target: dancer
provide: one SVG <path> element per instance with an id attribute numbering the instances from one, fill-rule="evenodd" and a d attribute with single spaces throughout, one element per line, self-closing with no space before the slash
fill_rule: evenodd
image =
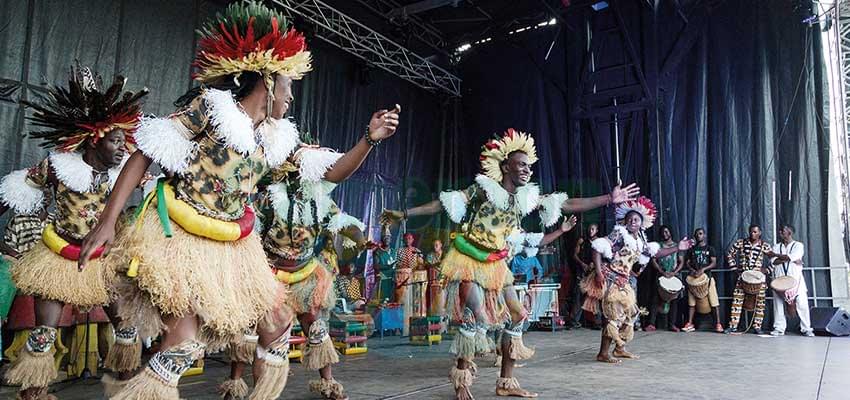
<path id="1" fill-rule="evenodd" d="M 719 309 L 719 299 L 716 287 L 716 281 L 714 277 L 710 275 L 710 271 L 716 267 L 717 254 L 714 248 L 708 244 L 707 236 L 704 228 L 699 228 L 694 231 L 694 238 L 696 245 L 688 251 L 686 256 L 685 261 L 690 271 L 689 276 L 696 277 L 705 274 L 709 274 L 708 292 L 706 296 L 713 313 L 715 320 L 715 332 L 723 333 L 724 329 L 721 323 Z M 682 330 L 686 332 L 692 332 L 696 330 L 693 322 L 697 303 L 697 299 L 689 288 L 688 294 L 689 318 Z"/>
<path id="2" fill-rule="evenodd" d="M 677 246 L 661 249 L 659 244 L 655 242 L 648 243 L 645 238 L 644 231 L 652 226 L 657 212 L 654 205 L 648 198 L 641 197 L 636 200 L 625 202 L 617 206 L 615 214 L 619 222 L 607 237 L 595 239 L 592 243 L 596 279 L 582 283 L 593 287 L 584 287 L 587 294 L 586 304 L 601 301 L 606 325 L 603 329 L 600 349 L 597 355 L 597 361 L 612 363 L 622 362 L 619 358 L 634 359 L 639 357 L 626 350 L 625 346 L 634 336 L 634 321 L 639 314 L 635 292 L 629 282 L 632 266 L 636 263 L 644 266 L 649 262 L 651 257 L 663 257 L 690 249 L 691 243 L 687 238 L 682 239 Z M 615 345 L 612 358 L 609 353 L 612 341 Z"/>
<path id="3" fill-rule="evenodd" d="M 241 338 L 250 326 L 258 325 L 258 340 L 254 367 L 256 383 L 251 396 L 256 399 L 275 399 L 284 388 L 287 376 L 291 313 L 283 306 L 286 294 L 271 272 L 259 235 L 253 231 L 254 211 L 247 202 L 259 179 L 285 164 L 300 143 L 295 125 L 283 118 L 293 101 L 291 83 L 311 70 L 311 57 L 302 34 L 291 28 L 281 14 L 255 1 L 233 3 L 200 29 L 199 51 L 194 64 L 200 69 L 194 78 L 203 84 L 177 100 L 178 112 L 166 118 L 144 119 L 134 138 L 139 148 L 125 165 L 99 222 L 84 241 L 83 256 L 102 246 L 112 247 L 110 261 L 133 279 L 132 284 L 120 287 L 123 317 L 137 324 L 145 337 L 163 335 L 160 351 L 152 356 L 145 370 L 134 378 L 113 398 L 118 399 L 177 399 L 179 377 L 206 351 L 215 351 Z M 386 111 L 374 114 L 365 136 L 327 171 L 311 171 L 331 182 L 343 181 L 362 163 L 374 144 L 394 134 L 398 117 Z M 154 160 L 173 178 L 161 181 L 139 210 L 135 224 L 122 229 L 115 239 L 115 225 L 131 191 Z M 81 256 L 80 267 L 84 272 L 90 267 Z"/>
<path id="4" fill-rule="evenodd" d="M 731 270 L 739 273 L 733 295 L 729 325 L 724 332 L 730 334 L 737 332 L 745 297 L 740 273 L 744 271 L 757 270 L 768 276 L 769 270 L 764 267 L 764 255 L 772 250 L 769 244 L 761 240 L 761 228 L 754 224 L 749 227 L 749 238 L 737 240 L 729 250 L 727 257 L 727 262 Z M 753 329 L 756 334 L 762 334 L 762 327 L 765 306 L 766 284 L 763 282 L 756 298 L 755 311 L 753 322 Z"/>
<path id="5" fill-rule="evenodd" d="M 447 278 L 447 311 L 453 319 L 462 323 L 451 350 L 457 355 L 457 364 L 451 368 L 450 377 L 458 399 L 472 399 L 470 389 L 476 366 L 472 361 L 476 353 L 489 351 L 486 337 L 488 329 L 504 329 L 501 346 L 503 354 L 508 355 L 502 363 L 500 376 L 497 381 L 496 394 L 502 396 L 537 397 L 536 393 L 522 389 L 513 374 L 515 361 L 530 358 L 535 352 L 522 343 L 522 325 L 527 315 L 516 295 L 506 258 L 511 246 L 539 247 L 549 243 L 561 234 L 556 232 L 545 235 L 524 233 L 521 229 L 521 220 L 534 210 L 539 209 L 543 224 L 548 227 L 556 224 L 564 213 L 580 212 L 628 200 L 637 194 L 639 189 L 633 185 L 622 188 L 616 187 L 610 194 L 584 199 L 569 199 L 564 192 L 540 196 L 538 186 L 529 183 L 532 174 L 531 167 L 537 159 L 533 138 L 510 128 L 502 137 L 487 142 L 483 147 L 480 159 L 483 172 L 475 178 L 475 183 L 463 191 L 442 192 L 439 199 L 421 206 L 402 211 L 388 210 L 383 213 L 381 222 L 393 222 L 415 216 L 437 214 L 444 208 L 452 221 L 461 225 L 461 231 L 455 234 L 453 245 L 443 260 L 442 272 Z M 509 318 L 507 329 L 503 324 Z"/>
<path id="6" fill-rule="evenodd" d="M 656 331 L 656 322 L 662 318 L 664 322 L 657 325 L 660 327 L 664 327 L 673 332 L 680 332 L 677 322 L 678 314 L 678 304 L 680 296 L 670 302 L 663 302 L 658 293 L 658 288 L 656 287 L 652 295 L 653 300 L 648 323 L 644 330 L 648 332 Z M 675 252 L 663 257 L 653 257 L 650 262 L 658 274 L 667 278 L 676 277 L 684 265 L 682 260 Z M 660 245 L 662 249 L 676 247 L 677 243 L 673 239 L 672 229 L 669 226 L 663 225 L 659 228 L 662 241 Z M 659 318 L 659 314 L 664 317 Z M 657 285 L 658 281 L 653 282 Z"/>
<path id="7" fill-rule="evenodd" d="M 338 233 L 353 241 L 359 250 L 365 248 L 366 241 L 363 234 L 366 225 L 341 211 L 329 196 L 335 185 L 323 179 L 325 172 L 331 168 L 342 155 L 331 150 L 302 144 L 293 157 L 272 174 L 273 184 L 267 188 L 257 206 L 263 216 L 263 246 L 275 275 L 286 287 L 289 293 L 286 302 L 286 311 L 298 318 L 303 331 L 308 333 L 308 344 L 302 363 L 307 369 L 319 371 L 320 380 L 309 382 L 310 390 L 328 399 L 346 399 L 342 385 L 332 377 L 331 364 L 340 362 L 328 333 L 327 318 L 337 299 L 334 284 L 336 269 L 335 255 L 327 257 L 322 253 Z M 219 387 L 224 399 L 239 399 L 246 396 L 248 388 L 241 376 L 245 365 L 254 362 L 253 354 L 256 347 L 256 336 L 249 334 L 243 340 L 230 344 L 231 377 Z"/>
<path id="8" fill-rule="evenodd" d="M 578 239 L 574 250 L 573 259 L 576 263 L 574 284 L 572 300 L 572 327 L 577 328 L 581 326 L 580 321 L 584 313 L 585 317 L 584 326 L 589 328 L 598 329 L 601 322 L 601 305 L 599 302 L 586 311 L 583 306 L 586 299 L 586 294 L 581 287 L 588 287 L 589 283 L 582 283 L 586 280 L 591 280 L 595 279 L 595 268 L 593 264 L 592 249 L 592 241 L 598 238 L 599 231 L 598 224 L 593 223 L 588 226 L 586 236 Z"/>
<path id="9" fill-rule="evenodd" d="M 79 273 L 75 267 L 80 254 L 80 242 L 98 220 L 126 157 L 126 147 L 132 144 L 132 135 L 139 125 L 141 101 L 147 93 L 146 89 L 136 92 L 123 92 L 126 79 L 117 75 L 110 87 L 104 90 L 100 76 L 95 75 L 86 67 L 71 68 L 68 88 L 56 87 L 49 89 L 49 96 L 39 103 L 24 101 L 26 105 L 36 110 L 30 120 L 48 130 L 30 133 L 31 137 L 43 140 L 42 146 L 52 150 L 50 155 L 37 165 L 29 169 L 12 172 L 0 182 L 0 214 L 10 208 L 19 214 L 39 213 L 45 205 L 45 192 L 52 194 L 56 210 L 55 218 L 42 231 L 41 240 L 12 264 L 11 271 L 14 282 L 22 294 L 35 296 L 35 327 L 31 332 L 25 348 L 5 376 L 9 383 L 21 386 L 20 399 L 41 399 L 53 397 L 46 394 L 48 385 L 57 375 L 53 358 L 57 328 L 65 303 L 83 309 L 110 304 L 110 284 L 114 277 L 113 268 L 101 260 L 102 248 L 87 252 L 89 269 Z M 138 366 L 141 348 L 134 328 L 127 327 L 116 332 L 117 340 L 106 361 L 107 366 L 127 377 Z M 109 310 L 110 317 L 116 322 L 114 312 Z"/>
<path id="10" fill-rule="evenodd" d="M 813 338 L 814 334 L 811 325 L 806 283 L 803 274 L 803 267 L 802 258 L 804 254 L 804 245 L 794 239 L 794 228 L 789 225 L 783 225 L 779 231 L 780 240 L 767 255 L 772 258 L 772 262 L 774 266 L 773 280 L 785 276 L 790 276 L 796 281 L 797 286 L 782 293 L 774 291 L 773 305 L 774 313 L 774 328 L 770 335 L 774 336 L 784 336 L 786 328 L 785 302 L 793 306 L 800 320 L 800 331 L 805 336 Z"/>

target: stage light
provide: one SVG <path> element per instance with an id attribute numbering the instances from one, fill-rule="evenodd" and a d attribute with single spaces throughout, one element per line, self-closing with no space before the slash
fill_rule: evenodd
<path id="1" fill-rule="evenodd" d="M 609 5 L 607 1 L 600 1 L 590 6 L 596 11 L 600 11 L 607 8 Z"/>

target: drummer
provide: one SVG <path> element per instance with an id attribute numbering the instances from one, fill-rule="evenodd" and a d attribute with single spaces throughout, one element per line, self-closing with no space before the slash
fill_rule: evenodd
<path id="1" fill-rule="evenodd" d="M 694 232 L 693 237 L 697 244 L 687 252 L 685 259 L 685 263 L 688 268 L 690 276 L 695 277 L 704 274 L 708 274 L 709 280 L 709 290 L 707 296 L 708 301 L 714 315 L 715 321 L 715 331 L 719 333 L 723 333 L 724 329 L 720 321 L 719 302 L 715 279 L 710 275 L 710 271 L 716 267 L 717 254 L 715 249 L 708 244 L 707 236 L 704 228 L 697 228 Z M 688 302 L 689 310 L 688 321 L 682 329 L 684 332 L 695 332 L 694 319 L 697 299 L 688 290 Z"/>
<path id="2" fill-rule="evenodd" d="M 643 329 L 648 332 L 656 331 L 656 321 L 659 320 L 658 327 L 662 327 L 674 332 L 680 332 L 677 322 L 678 316 L 678 304 L 680 296 L 670 302 L 664 302 L 657 289 L 653 291 L 653 306 L 650 312 L 648 325 Z M 673 253 L 660 258 L 655 257 L 651 259 L 651 264 L 660 277 L 670 278 L 677 277 L 683 266 L 682 260 L 678 253 Z M 659 229 L 661 240 L 661 248 L 669 248 L 676 247 L 677 243 L 673 239 L 672 229 L 666 225 L 662 225 Z"/>
<path id="3" fill-rule="evenodd" d="M 807 286 L 803 274 L 803 267 L 802 258 L 804 254 L 804 244 L 793 239 L 794 229 L 789 225 L 783 225 L 779 232 L 780 242 L 775 244 L 772 251 L 766 254 L 772 258 L 771 262 L 774 267 L 773 275 L 774 279 L 784 276 L 792 276 L 798 284 L 794 301 L 796 306 L 797 313 L 800 319 L 800 327 L 802 335 L 813 338 L 814 334 L 811 327 L 807 293 Z M 779 294 L 775 290 L 773 303 L 774 313 L 774 329 L 770 334 L 774 336 L 783 336 L 786 328 L 785 305 L 785 296 L 794 293 L 790 290 L 783 294 Z"/>
<path id="4" fill-rule="evenodd" d="M 730 249 L 727 255 L 727 263 L 732 270 L 738 272 L 757 270 L 768 276 L 770 270 L 764 267 L 764 256 L 771 251 L 770 245 L 761 240 L 761 227 L 753 223 L 749 228 L 749 238 L 737 240 Z M 739 274 L 734 291 L 729 326 L 724 332 L 728 334 L 736 333 L 745 297 L 740 275 Z M 753 321 L 753 333 L 760 334 L 764 333 L 761 328 L 764 316 L 766 284 L 762 284 L 761 288 L 756 298 L 755 313 Z"/>

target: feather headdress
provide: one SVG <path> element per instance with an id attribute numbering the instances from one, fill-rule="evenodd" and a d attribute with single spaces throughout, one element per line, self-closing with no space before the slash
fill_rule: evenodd
<path id="1" fill-rule="evenodd" d="M 104 91 L 101 77 L 92 73 L 90 68 L 77 66 L 71 68 L 68 88 L 57 86 L 49 88 L 47 94 L 41 97 L 40 101 L 21 101 L 25 105 L 35 110 L 30 118 L 35 126 L 47 128 L 47 130 L 31 132 L 30 137 L 43 140 L 41 147 L 56 148 L 61 151 L 74 151 L 88 139 L 95 143 L 117 128 L 123 130 L 127 144 L 134 143 L 132 135 L 137 129 L 141 116 L 141 98 L 148 94 L 147 87 L 137 92 L 124 91 L 126 78 L 119 75 L 114 77 L 112 85 Z"/>
<path id="2" fill-rule="evenodd" d="M 257 1 L 244 1 L 231 4 L 221 13 L 217 13 L 216 17 L 206 22 L 198 32 L 199 38 L 199 49 L 193 64 L 198 70 L 194 76 L 195 80 L 206 83 L 214 81 L 221 77 L 231 75 L 239 76 L 243 72 L 256 72 L 261 74 L 268 83 L 276 73 L 298 80 L 311 70 L 311 55 L 307 48 L 304 35 L 289 26 L 289 23 L 281 13 L 271 9 Z"/>
<path id="3" fill-rule="evenodd" d="M 653 226 L 655 220 L 657 215 L 657 211 L 655 205 L 648 197 L 641 196 L 636 199 L 624 202 L 617 205 L 615 212 L 615 216 L 618 221 L 624 219 L 627 213 L 634 211 L 639 213 L 642 217 L 642 229 L 647 229 Z"/>
<path id="4" fill-rule="evenodd" d="M 484 144 L 480 157 L 481 169 L 486 176 L 498 182 L 502 181 L 501 163 L 506 160 L 510 154 L 517 151 L 525 153 L 528 157 L 529 163 L 534 164 L 537 160 L 536 149 L 533 138 L 526 133 L 517 131 L 510 127 L 502 136 L 501 138 L 493 139 Z"/>

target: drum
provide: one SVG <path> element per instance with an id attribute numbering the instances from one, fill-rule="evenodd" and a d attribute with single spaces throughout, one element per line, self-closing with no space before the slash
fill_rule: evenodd
<path id="1" fill-rule="evenodd" d="M 761 271 L 755 270 L 749 270 L 743 272 L 741 276 L 742 288 L 745 294 L 752 295 L 756 295 L 760 292 L 762 287 L 766 280 L 765 275 Z"/>
<path id="2" fill-rule="evenodd" d="M 711 311 L 711 306 L 708 297 L 710 286 L 710 278 L 705 273 L 695 276 L 688 275 L 686 279 L 689 291 L 696 301 L 695 308 L 697 313 L 702 314 L 709 314 Z"/>
<path id="3" fill-rule="evenodd" d="M 690 275 L 686 277 L 686 281 L 688 285 L 688 289 L 691 294 L 697 299 L 705 298 L 708 296 L 710 284 L 710 280 L 708 276 L 704 273 L 699 275 L 695 276 Z"/>
<path id="4" fill-rule="evenodd" d="M 786 313 L 792 316 L 796 314 L 796 300 L 798 288 L 798 283 L 796 279 L 790 276 L 784 275 L 786 276 L 781 276 L 772 280 L 770 286 L 776 293 L 779 298 L 775 298 L 774 301 L 784 301 Z"/>
<path id="5" fill-rule="evenodd" d="M 658 292 L 660 297 L 662 301 L 666 303 L 672 301 L 677 298 L 679 294 L 683 289 L 683 285 L 680 279 L 676 277 L 672 277 L 668 278 L 663 276 L 658 278 Z"/>

